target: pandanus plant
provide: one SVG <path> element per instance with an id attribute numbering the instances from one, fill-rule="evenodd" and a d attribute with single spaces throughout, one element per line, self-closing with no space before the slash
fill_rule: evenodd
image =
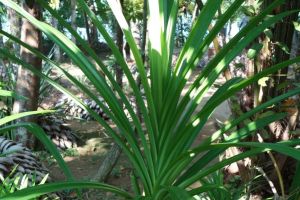
<path id="1" fill-rule="evenodd" d="M 0 54 L 8 58 L 12 61 L 29 69 L 47 81 L 60 91 L 68 95 L 82 107 L 90 112 L 93 117 L 102 125 L 126 155 L 134 170 L 132 181 L 132 192 L 127 192 L 113 186 L 99 183 L 75 181 L 69 173 L 65 182 L 47 184 L 21 190 L 5 197 L 5 199 L 24 198 L 33 198 L 42 194 L 58 190 L 74 188 L 96 188 L 114 192 L 127 199 L 193 199 L 195 195 L 215 190 L 225 189 L 218 184 L 191 186 L 201 179 L 231 163 L 267 151 L 273 150 L 300 160 L 299 150 L 293 148 L 300 140 L 287 141 L 273 144 L 269 143 L 242 142 L 242 139 L 262 128 L 273 121 L 284 117 L 285 113 L 278 113 L 271 115 L 266 115 L 252 122 L 246 121 L 249 117 L 289 97 L 300 93 L 300 88 L 296 88 L 261 105 L 229 122 L 213 134 L 196 145 L 192 145 L 195 138 L 201 134 L 204 126 L 214 111 L 216 107 L 245 87 L 289 65 L 300 61 L 300 57 L 295 58 L 273 66 L 245 79 L 239 78 L 232 78 L 219 87 L 202 108 L 198 110 L 198 105 L 217 79 L 235 57 L 267 28 L 296 11 L 283 12 L 276 15 L 270 15 L 271 11 L 286 1 L 276 0 L 249 21 L 247 25 L 222 48 L 196 77 L 195 81 L 189 87 L 187 83 L 197 64 L 218 34 L 231 17 L 243 4 L 245 0 L 235 0 L 222 15 L 216 19 L 215 16 L 223 0 L 211 0 L 207 1 L 193 25 L 190 33 L 174 65 L 172 59 L 174 48 L 174 34 L 178 9 L 178 0 L 170 0 L 166 1 L 154 0 L 148 1 L 148 48 L 147 52 L 150 74 L 148 78 L 141 54 L 135 42 L 118 0 L 111 0 L 107 1 L 131 49 L 141 81 L 142 92 L 135 81 L 123 56 L 97 16 L 91 11 L 84 0 L 77 0 L 82 12 L 86 13 L 108 44 L 118 64 L 122 69 L 136 99 L 142 115 L 143 124 L 134 111 L 126 95 L 102 61 L 79 34 L 54 10 L 44 1 L 37 2 L 58 20 L 59 24 L 71 33 L 84 50 L 85 54 L 63 34 L 48 24 L 34 18 L 11 0 L 0 0 L 2 4 L 17 11 L 20 15 L 30 21 L 65 52 L 76 66 L 84 73 L 98 92 L 93 92 L 56 63 L 49 59 L 40 52 L 2 30 L 2 34 L 26 48 L 50 64 L 63 72 L 70 81 L 97 103 L 118 128 L 114 130 L 107 122 L 86 106 L 65 88 L 33 67 L 1 48 Z M 247 151 L 211 165 L 207 165 L 227 149 L 234 146 L 247 147 Z M 234 127 L 245 121 L 245 126 L 237 131 Z M 230 136 L 220 143 L 219 138 L 225 133 Z M 96 69 L 95 62 L 101 69 L 101 73 Z M 106 103 L 99 101 L 98 96 L 102 97 Z M 130 117 L 125 114 L 124 109 L 128 110 Z M 298 186 L 298 182 L 295 177 L 294 186 Z M 88 59 L 86 54 L 95 61 Z M 189 89 L 184 92 L 185 87 Z"/>

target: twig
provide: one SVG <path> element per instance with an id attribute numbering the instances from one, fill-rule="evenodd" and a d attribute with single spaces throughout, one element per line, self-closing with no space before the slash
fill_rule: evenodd
<path id="1" fill-rule="evenodd" d="M 285 197 L 285 193 L 283 179 L 279 168 L 277 164 L 276 160 L 273 155 L 270 151 L 267 151 L 267 152 L 270 157 L 275 169 L 276 173 L 278 177 L 280 187 L 283 199 L 287 199 Z M 276 193 L 275 195 L 274 191 L 273 193 L 274 193 L 275 197 L 276 195 L 277 194 L 278 198 L 279 197 L 275 187 L 273 183 L 267 176 L 263 174 L 263 175 L 267 180 L 268 181 L 270 186 L 272 190 L 273 191 L 273 190 L 273 186 L 276 192 Z M 263 141 L 263 139 L 259 133 L 257 133 L 258 139 L 258 140 L 261 144 Z"/>

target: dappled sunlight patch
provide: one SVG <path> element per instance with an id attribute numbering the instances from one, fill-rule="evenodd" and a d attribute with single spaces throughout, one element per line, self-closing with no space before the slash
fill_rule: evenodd
<path id="1" fill-rule="evenodd" d="M 195 127 L 200 123 L 200 119 L 198 118 L 192 123 L 193 127 Z"/>
<path id="2" fill-rule="evenodd" d="M 192 73 L 192 71 L 193 70 L 189 69 L 185 76 L 185 80 L 188 80 L 190 77 Z"/>

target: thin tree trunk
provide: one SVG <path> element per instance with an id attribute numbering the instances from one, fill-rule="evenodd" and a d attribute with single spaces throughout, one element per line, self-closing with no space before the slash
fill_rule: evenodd
<path id="1" fill-rule="evenodd" d="M 20 39 L 20 35 L 21 19 L 15 10 L 11 9 L 12 8 L 7 8 L 7 16 L 10 34 Z M 12 62 L 10 62 L 4 63 L 3 61 L 3 64 L 10 68 L 10 71 L 13 72 L 12 76 L 9 77 L 15 77 L 17 76 L 17 70 L 19 66 L 19 65 Z M 20 45 L 16 43 L 13 43 L 13 49 L 16 56 L 19 57 L 20 55 Z M 16 3 L 20 3 L 20 0 L 12 0 Z M 8 78 L 9 82 L 12 83 L 10 78 Z M 10 76 L 5 75 L 8 77 Z M 6 64 L 10 63 L 9 64 L 9 65 Z M 8 67 L 6 70 L 7 71 Z M 12 85 L 11 83 L 10 85 Z"/>
<path id="2" fill-rule="evenodd" d="M 95 47 L 97 47 L 98 42 L 99 44 L 98 36 L 98 32 L 96 26 L 95 26 L 92 24 L 91 23 L 90 30 L 90 41 L 91 39 L 90 45 L 92 48 Z"/>
<path id="3" fill-rule="evenodd" d="M 3 36 L 1 34 L 0 36 L 0 48 L 4 46 L 3 40 Z M 0 15 L 0 29 L 2 30 L 3 29 L 2 26 L 2 19 Z"/>
<path id="4" fill-rule="evenodd" d="M 8 19 L 10 32 L 12 35 L 18 38 L 20 38 L 20 31 L 21 23 L 21 19 L 15 10 L 8 8 L 7 11 L 8 15 Z M 20 51 L 20 45 L 14 43 L 14 48 L 16 55 L 19 55 Z M 17 3 L 19 3 L 18 0 L 12 0 L 15 1 Z"/>
<path id="5" fill-rule="evenodd" d="M 198 11 L 196 12 L 196 16 L 198 16 L 200 11 L 203 9 L 204 5 L 202 1 L 203 0 L 196 0 L 197 8 L 198 6 Z"/>
<path id="6" fill-rule="evenodd" d="M 90 28 L 89 21 L 88 23 L 88 18 L 86 12 L 84 12 L 83 16 L 84 14 L 84 19 L 86 31 L 87 39 L 88 43 L 91 44 Z"/>
<path id="7" fill-rule="evenodd" d="M 76 4 L 76 0 L 71 0 L 70 8 L 71 10 L 71 24 L 72 28 L 76 31 L 77 30 L 76 17 L 76 6 L 77 8 Z M 76 44 L 76 40 L 74 36 L 71 36 L 71 41 Z"/>
<path id="8" fill-rule="evenodd" d="M 28 99 L 27 101 L 21 100 L 15 100 L 13 108 L 13 112 L 17 113 L 26 111 L 37 110 L 38 105 L 38 101 L 40 81 L 39 77 L 35 75 L 30 71 L 20 66 L 18 70 L 18 77 L 16 85 L 16 92 L 20 95 L 27 97 Z M 28 21 L 24 18 L 21 30 L 21 40 L 29 45 L 34 48 L 41 50 L 41 32 Z M 42 61 L 31 52 L 25 48 L 21 47 L 20 54 L 22 60 L 30 64 L 38 70 L 41 70 Z M 32 135 L 31 135 L 23 129 L 18 129 L 15 135 L 16 140 L 31 148 L 35 147 L 34 146 L 34 139 Z M 33 0 L 24 0 L 23 4 L 23 8 L 29 13 L 37 19 L 41 19 L 41 10 L 37 3 Z M 26 121 L 34 122 L 36 118 L 32 117 L 25 118 Z"/>
<path id="9" fill-rule="evenodd" d="M 3 59 L 1 59 L 0 64 L 0 80 L 3 81 L 4 81 L 6 75 L 5 70 L 5 66 L 4 62 L 5 63 Z M 0 37 L 0 48 L 3 48 L 4 46 L 3 40 L 3 36 L 1 34 Z M 0 27 L 1 31 L 3 29 L 2 26 L 2 19 L 0 15 Z"/>
<path id="10" fill-rule="evenodd" d="M 94 181 L 102 182 L 106 181 L 108 177 L 116 163 L 120 155 L 122 150 L 121 149 L 115 142 L 107 154 L 102 164 L 98 170 L 96 174 L 92 179 Z"/>
<path id="11" fill-rule="evenodd" d="M 291 53 L 290 57 L 291 59 L 296 57 L 299 56 L 300 42 L 300 35 L 298 31 L 294 31 L 293 40 L 292 44 Z M 295 65 L 291 65 L 293 66 L 289 66 L 289 73 L 287 73 L 291 76 L 290 78 L 295 81 L 296 81 L 296 82 L 300 80 L 299 77 L 299 76 L 296 72 L 296 70 Z"/>
<path id="12" fill-rule="evenodd" d="M 98 40 L 98 31 L 96 27 L 88 18 L 86 13 L 84 13 L 84 19 L 86 31 L 87 37 L 88 42 L 90 47 L 93 48 L 97 46 Z M 94 2 L 92 2 L 89 8 L 95 13 L 97 13 L 96 10 L 95 5 L 94 7 Z"/>
<path id="13" fill-rule="evenodd" d="M 98 37 L 98 31 L 96 26 L 91 22 L 90 23 L 90 45 L 92 48 L 97 46 L 98 42 L 99 44 Z M 94 3 L 93 1 L 90 7 L 91 10 L 95 13 L 97 13 L 96 8 L 94 4 Z"/>
<path id="14" fill-rule="evenodd" d="M 116 39 L 117 45 L 119 49 L 120 52 L 123 53 L 123 33 L 121 28 L 117 25 L 116 30 Z M 119 65 L 116 65 L 115 72 L 116 76 L 116 80 L 120 87 L 122 88 L 123 84 L 123 79 L 122 81 L 123 73 L 123 72 Z M 124 0 L 121 0 L 121 4 L 122 2 Z"/>
<path id="15" fill-rule="evenodd" d="M 56 62 L 60 62 L 61 60 L 61 54 L 60 47 L 58 45 L 54 44 L 54 59 Z M 57 29 L 58 29 L 58 20 L 54 17 L 52 17 L 52 26 Z"/>

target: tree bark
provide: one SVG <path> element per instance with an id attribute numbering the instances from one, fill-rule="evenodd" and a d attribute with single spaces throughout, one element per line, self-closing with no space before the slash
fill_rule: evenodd
<path id="1" fill-rule="evenodd" d="M 90 45 L 92 48 L 96 47 L 99 42 L 98 39 L 98 31 L 96 26 L 91 22 L 90 27 Z M 98 13 L 96 12 L 96 8 L 93 1 L 90 7 L 90 8 L 94 13 Z"/>
<path id="2" fill-rule="evenodd" d="M 197 10 L 195 15 L 198 16 L 200 11 L 203 9 L 204 5 L 202 1 L 203 0 L 196 0 L 196 5 L 197 3 L 198 10 Z"/>
<path id="3" fill-rule="evenodd" d="M 21 23 L 21 19 L 15 10 L 8 8 L 7 10 L 8 18 L 10 33 L 14 36 L 18 38 L 20 38 L 20 31 Z M 19 55 L 20 51 L 20 45 L 19 45 L 15 43 L 13 45 L 16 55 Z M 19 3 L 19 1 L 17 0 L 13 0 L 14 2 Z"/>
<path id="4" fill-rule="evenodd" d="M 108 177 L 116 163 L 121 153 L 122 150 L 115 142 L 107 154 L 102 164 L 98 170 L 96 175 L 92 178 L 93 181 L 97 181 L 102 182 L 106 181 Z"/>
<path id="5" fill-rule="evenodd" d="M 37 110 L 38 104 L 39 91 L 40 81 L 39 77 L 35 75 L 30 71 L 20 66 L 18 70 L 18 74 L 16 86 L 16 92 L 20 95 L 24 96 L 28 98 L 28 100 L 15 100 L 13 107 L 13 112 L 17 113 L 26 111 Z M 41 50 L 41 32 L 28 21 L 25 19 L 23 19 L 23 23 L 21 29 L 21 40 L 29 45 L 34 48 Z M 30 64 L 38 70 L 41 70 L 42 61 L 27 49 L 21 46 L 20 53 L 21 59 L 26 62 Z M 15 139 L 30 148 L 34 148 L 34 139 L 32 135 L 31 135 L 23 129 L 19 129 L 15 134 Z M 23 8 L 29 13 L 37 19 L 41 19 L 41 10 L 37 3 L 33 0 L 23 0 Z M 23 120 L 27 121 L 34 122 L 36 118 L 32 117 L 28 117 Z"/>
<path id="6" fill-rule="evenodd" d="M 76 4 L 76 0 L 70 0 L 71 17 L 71 27 L 76 31 L 77 31 L 76 16 L 76 8 L 77 8 Z M 74 36 L 72 34 L 71 39 L 71 41 L 75 44 L 76 44 L 76 40 Z"/>
<path id="7" fill-rule="evenodd" d="M 3 58 L 0 62 L 0 81 L 4 81 L 5 73 L 6 75 L 5 70 L 5 63 Z M 1 34 L 0 37 L 0 48 L 3 48 L 4 46 L 3 40 L 3 36 Z M 2 26 L 2 19 L 0 15 L 0 27 L 1 31 L 3 29 Z"/>
<path id="8" fill-rule="evenodd" d="M 56 62 L 60 62 L 61 60 L 61 54 L 60 47 L 58 45 L 54 44 L 54 59 Z M 58 29 L 58 20 L 54 17 L 52 17 L 52 26 L 57 29 Z"/>
<path id="9" fill-rule="evenodd" d="M 298 17 L 298 12 L 293 14 L 286 17 L 281 21 L 275 24 L 274 28 L 272 30 L 273 34 L 273 38 L 271 40 L 267 45 L 269 46 L 270 56 L 266 59 L 262 59 L 263 64 L 262 68 L 266 68 L 277 63 L 288 60 L 290 57 L 289 53 L 285 52 L 279 44 L 284 44 L 290 50 L 292 46 L 292 42 L 294 31 L 293 21 L 297 21 Z M 275 97 L 285 92 L 287 88 L 284 87 L 278 91 L 277 87 L 282 83 L 286 81 L 287 77 L 288 68 L 286 67 L 274 74 L 273 78 L 274 82 L 273 86 L 268 88 L 268 96 Z M 277 14 L 282 12 L 296 9 L 300 9 L 300 1 L 296 0 L 286 0 L 285 3 L 273 10 L 273 14 Z M 267 7 L 269 5 L 274 1 L 271 0 L 265 0 L 263 6 L 263 7 Z"/>
<path id="10" fill-rule="evenodd" d="M 294 14 L 288 16 L 283 20 L 276 24 L 274 31 L 274 40 L 284 44 L 288 47 L 289 51 L 290 50 L 292 46 L 292 40 L 295 29 L 294 28 L 293 21 L 297 21 L 298 17 L 298 13 L 294 13 Z M 290 57 L 290 55 L 277 45 L 275 47 L 275 58 L 276 58 L 275 62 L 277 63 L 288 60 Z M 298 9 L 300 8 L 300 1 L 298 0 L 287 0 L 286 3 L 281 6 L 279 12 L 284 11 Z M 287 76 L 288 68 L 287 66 L 280 71 L 276 74 L 275 79 L 275 87 L 279 85 L 287 80 Z M 283 88 L 282 90 L 273 90 L 273 95 L 274 97 L 279 95 L 285 92 L 287 88 Z"/>
<path id="11" fill-rule="evenodd" d="M 88 23 L 88 18 L 86 12 L 83 13 L 85 25 L 86 30 L 87 40 L 89 44 L 91 43 L 90 28 L 89 21 Z"/>
<path id="12" fill-rule="evenodd" d="M 87 37 L 88 42 L 90 47 L 92 48 L 97 47 L 98 39 L 98 31 L 96 27 L 88 18 L 86 13 L 84 13 L 84 19 L 86 31 Z M 89 5 L 90 10 L 94 12 L 94 13 L 98 13 L 96 11 L 96 8 L 93 1 L 92 0 L 90 7 Z"/>
<path id="13" fill-rule="evenodd" d="M 116 39 L 117 45 L 119 49 L 119 50 L 123 55 L 123 34 L 122 29 L 118 26 L 120 25 L 117 25 L 116 30 Z M 116 80 L 120 87 L 122 88 L 123 86 L 123 82 L 122 78 L 123 76 L 123 72 L 119 65 L 116 65 L 115 72 L 116 76 Z M 121 0 L 121 4 L 122 2 L 122 0 Z"/>
<path id="14" fill-rule="evenodd" d="M 0 48 L 4 46 L 3 40 L 3 36 L 1 34 L 0 36 Z M 2 26 L 2 19 L 0 15 L 0 29 L 2 30 L 3 29 Z"/>

